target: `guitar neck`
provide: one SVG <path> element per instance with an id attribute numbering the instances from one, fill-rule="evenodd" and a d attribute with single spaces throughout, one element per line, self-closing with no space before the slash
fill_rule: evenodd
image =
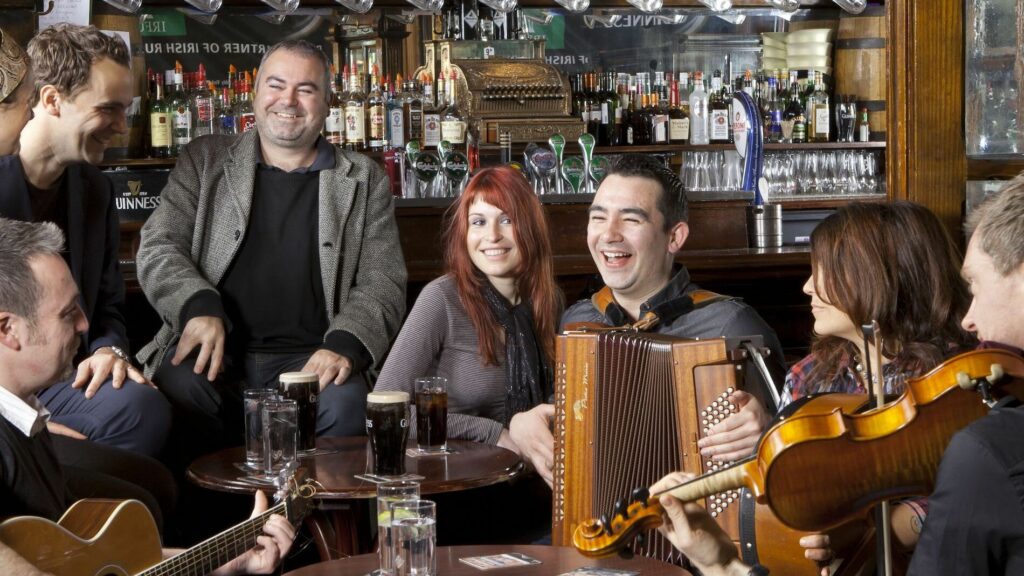
<path id="1" fill-rule="evenodd" d="M 263 527 L 271 514 L 286 515 L 286 505 L 282 502 L 261 514 L 210 538 L 193 547 L 142 572 L 137 576 L 186 576 L 207 574 L 255 546 L 257 537 L 263 533 Z"/>
<path id="2" fill-rule="evenodd" d="M 693 502 L 712 495 L 735 489 L 743 488 L 748 484 L 750 475 L 747 467 L 757 461 L 751 456 L 717 472 L 697 477 L 676 487 L 664 491 L 684 502 Z M 660 494 L 652 495 L 652 499 L 656 499 Z"/>

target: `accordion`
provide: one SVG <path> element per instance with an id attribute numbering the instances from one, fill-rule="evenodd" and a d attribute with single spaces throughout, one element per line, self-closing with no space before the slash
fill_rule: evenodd
<path id="1" fill-rule="evenodd" d="M 571 545 L 573 532 L 580 523 L 612 512 L 615 501 L 628 495 L 636 487 L 647 487 L 671 471 L 682 470 L 698 474 L 714 471 L 728 464 L 702 460 L 696 442 L 712 426 L 736 410 L 728 397 L 743 379 L 747 354 L 740 344 L 748 341 L 761 348 L 761 337 L 690 340 L 632 330 L 607 330 L 571 332 L 558 336 L 556 357 L 552 534 L 554 545 Z M 739 541 L 739 490 L 714 495 L 703 502 L 735 541 Z M 653 531 L 633 546 L 634 553 L 678 564 L 683 562 L 682 556 L 658 533 Z"/>

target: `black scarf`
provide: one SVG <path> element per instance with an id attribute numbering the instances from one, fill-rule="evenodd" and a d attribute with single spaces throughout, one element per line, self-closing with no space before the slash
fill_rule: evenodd
<path id="1" fill-rule="evenodd" d="M 517 305 L 513 306 L 489 282 L 485 282 L 483 293 L 484 297 L 496 319 L 505 331 L 505 362 L 506 384 L 505 417 L 503 424 L 507 427 L 514 414 L 528 410 L 541 403 L 546 402 L 553 392 L 551 373 L 535 334 L 531 308 L 529 300 L 524 299 Z"/>

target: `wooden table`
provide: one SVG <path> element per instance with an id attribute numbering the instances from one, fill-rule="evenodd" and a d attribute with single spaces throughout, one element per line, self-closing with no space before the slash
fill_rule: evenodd
<path id="1" fill-rule="evenodd" d="M 300 465 L 306 469 L 310 478 L 318 483 L 317 510 L 306 520 L 322 558 L 328 560 L 370 551 L 373 535 L 367 522 L 372 499 L 376 498 L 376 484 L 355 478 L 357 474 L 372 472 L 372 456 L 367 437 L 317 438 L 317 455 L 310 457 L 300 457 Z M 490 485 L 509 480 L 522 470 L 524 464 L 515 453 L 498 446 L 450 439 L 448 445 L 453 454 L 415 458 L 405 457 L 406 472 L 425 477 L 420 482 L 421 495 L 458 491 Z M 187 472 L 189 480 L 203 487 L 224 492 L 249 493 L 269 486 L 253 482 L 237 464 L 244 461 L 244 449 L 239 447 L 224 450 L 201 457 L 190 465 Z"/>
<path id="2" fill-rule="evenodd" d="M 437 572 L 439 576 L 480 576 L 486 574 L 492 576 L 556 576 L 578 568 L 587 567 L 610 568 L 638 572 L 643 576 L 691 576 L 690 572 L 680 567 L 641 557 L 625 560 L 616 556 L 598 559 L 587 558 L 571 548 L 533 545 L 486 545 L 478 546 L 437 547 Z M 288 572 L 285 576 L 331 576 L 342 575 L 361 576 L 380 566 L 377 554 L 366 554 L 348 558 L 324 562 Z M 497 569 L 484 572 L 460 562 L 458 558 L 498 554 L 511 552 L 521 553 L 541 561 L 538 565 Z"/>

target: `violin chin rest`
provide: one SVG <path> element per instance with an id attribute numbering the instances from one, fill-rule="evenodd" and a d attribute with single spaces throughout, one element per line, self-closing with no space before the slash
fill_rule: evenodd
<path id="1" fill-rule="evenodd" d="M 976 382 L 965 372 L 961 371 L 956 373 L 956 379 L 957 383 L 961 389 L 969 391 L 974 390 L 976 386 Z"/>
<path id="2" fill-rule="evenodd" d="M 990 365 L 990 375 L 985 378 L 990 384 L 994 384 L 1000 380 L 1005 376 L 1005 371 L 1001 365 L 996 363 Z"/>

